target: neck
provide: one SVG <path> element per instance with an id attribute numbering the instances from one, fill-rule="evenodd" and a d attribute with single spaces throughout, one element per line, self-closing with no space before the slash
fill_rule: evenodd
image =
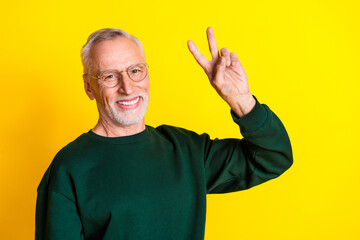
<path id="1" fill-rule="evenodd" d="M 139 123 L 131 125 L 125 126 L 118 125 L 107 121 L 103 121 L 100 117 L 96 126 L 91 130 L 95 133 L 101 136 L 110 137 L 120 137 L 133 135 L 141 132 L 145 130 L 145 123 L 143 118 Z"/>

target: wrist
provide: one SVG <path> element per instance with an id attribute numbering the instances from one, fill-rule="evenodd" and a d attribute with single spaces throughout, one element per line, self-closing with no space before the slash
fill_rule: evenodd
<path id="1" fill-rule="evenodd" d="M 229 103 L 230 106 L 234 113 L 240 118 L 246 115 L 252 111 L 256 104 L 256 101 L 254 97 L 250 94 L 236 97 L 233 102 Z"/>

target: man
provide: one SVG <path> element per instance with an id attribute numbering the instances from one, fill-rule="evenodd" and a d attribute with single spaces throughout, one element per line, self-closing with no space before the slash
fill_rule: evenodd
<path id="1" fill-rule="evenodd" d="M 140 239 L 149 240 L 190 239 L 199 240 L 204 238 L 206 203 L 206 194 L 231 192 L 250 188 L 278 176 L 292 165 L 292 153 L 290 143 L 285 129 L 280 121 L 268 107 L 259 103 L 250 93 L 246 74 L 236 55 L 223 48 L 220 56 L 215 40 L 213 31 L 210 27 L 206 32 L 213 61 L 208 61 L 190 40 L 188 44 L 189 50 L 206 73 L 212 85 L 218 93 L 230 106 L 232 118 L 240 127 L 243 139 L 235 139 L 211 140 L 207 134 L 200 135 L 184 129 L 165 125 L 155 128 L 145 125 L 144 116 L 149 100 L 149 77 L 144 53 L 140 42 L 134 37 L 118 29 L 103 29 L 91 34 L 82 51 L 82 58 L 84 69 L 83 77 L 85 90 L 89 98 L 96 101 L 99 114 L 99 120 L 94 128 L 67 145 L 57 154 L 45 174 L 38 188 L 36 216 L 36 239 L 60 239 L 64 240 L 79 239 Z"/>

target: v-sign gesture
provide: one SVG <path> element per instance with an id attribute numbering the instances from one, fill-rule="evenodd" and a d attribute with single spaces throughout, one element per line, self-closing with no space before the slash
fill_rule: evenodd
<path id="1" fill-rule="evenodd" d="M 236 54 L 232 52 L 230 53 L 227 48 L 221 48 L 221 56 L 219 53 L 214 34 L 213 29 L 209 27 L 207 30 L 207 35 L 210 52 L 211 52 L 212 60 L 210 61 L 202 54 L 191 40 L 188 41 L 188 48 L 198 63 L 203 68 L 209 79 L 211 84 L 222 98 L 229 104 L 232 110 L 236 113 L 238 117 L 242 117 L 251 111 L 255 105 L 256 102 L 249 90 L 247 76 L 245 71 Z"/>

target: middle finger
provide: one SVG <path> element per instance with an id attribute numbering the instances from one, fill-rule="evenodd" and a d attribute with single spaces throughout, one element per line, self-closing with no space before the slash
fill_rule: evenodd
<path id="1" fill-rule="evenodd" d="M 219 51 L 216 42 L 213 30 L 210 26 L 207 30 L 207 36 L 208 40 L 209 48 L 210 51 L 212 56 L 212 60 L 213 60 L 217 61 L 219 57 Z"/>

